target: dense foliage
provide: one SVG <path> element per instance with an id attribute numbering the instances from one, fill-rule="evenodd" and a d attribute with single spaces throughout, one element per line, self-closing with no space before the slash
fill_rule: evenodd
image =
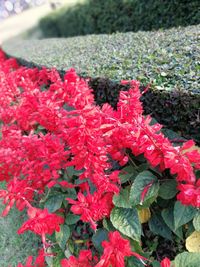
<path id="1" fill-rule="evenodd" d="M 129 91 L 121 92 L 116 111 L 108 103 L 100 107 L 95 105 L 94 97 L 86 81 L 78 77 L 73 69 L 68 70 L 62 80 L 56 69 L 48 70 L 43 68 L 42 70 L 20 67 L 14 59 L 7 59 L 2 51 L 0 57 L 0 114 L 1 128 L 0 151 L 0 181 L 6 181 L 6 189 L 0 190 L 0 195 L 5 205 L 3 216 L 7 215 L 14 204 L 19 211 L 26 210 L 28 218 L 18 230 L 19 235 L 29 230 L 41 237 L 43 247 L 36 258 L 28 257 L 25 265 L 19 263 L 18 267 L 70 266 L 95 267 L 151 266 L 172 267 L 189 267 L 186 255 L 193 267 L 198 267 L 200 258 L 199 245 L 195 246 L 191 240 L 199 239 L 200 175 L 200 155 L 192 140 L 178 146 L 169 141 L 161 132 L 162 125 L 153 122 L 151 116 L 144 116 L 140 99 L 139 82 L 122 80 L 121 83 L 130 87 Z M 163 244 L 173 243 L 173 251 L 167 253 L 158 247 L 161 240 Z M 185 238 L 187 250 L 194 253 L 183 252 Z M 166 256 L 173 258 L 179 253 L 172 264 Z"/>
<path id="2" fill-rule="evenodd" d="M 198 0 L 189 1 L 189 0 L 140 0 L 85 0 L 83 3 L 55 12 L 43 18 L 40 23 L 41 28 L 45 37 L 65 37 L 92 34 L 98 34 L 105 33 L 109 34 L 115 32 L 122 32 L 144 30 L 156 30 L 162 28 L 168 28 L 172 27 L 192 25 L 200 23 L 200 5 Z"/>
<path id="3" fill-rule="evenodd" d="M 199 93 L 199 76 L 200 72 L 199 65 L 199 56 L 200 50 L 199 45 L 199 37 L 200 25 L 155 32 L 120 33 L 109 35 L 91 35 L 87 36 L 62 39 L 24 40 L 14 40 L 3 44 L 3 48 L 6 53 L 18 59 L 22 63 L 38 67 L 45 66 L 49 68 L 54 67 L 59 71 L 64 72 L 72 66 L 78 71 L 79 75 L 83 77 L 102 78 L 108 78 L 115 81 L 119 81 L 123 79 L 136 79 L 145 84 L 151 82 L 155 89 L 160 90 L 173 91 L 177 89 L 181 91 L 189 91 L 195 93 Z"/>
<path id="4" fill-rule="evenodd" d="M 3 45 L 3 47 L 8 54 L 17 58 L 24 64 L 31 66 L 38 66 L 55 67 L 62 72 L 73 66 L 82 77 L 92 77 L 91 87 L 95 90 L 97 103 L 101 103 L 106 101 L 113 106 L 117 104 L 121 79 L 135 79 L 140 80 L 143 85 L 151 84 L 149 91 L 142 100 L 146 114 L 151 113 L 159 122 L 176 131 L 179 130 L 181 135 L 189 136 L 200 143 L 200 128 L 199 111 L 200 107 L 199 84 L 200 71 L 199 66 L 199 52 L 198 40 L 199 24 L 198 26 L 188 27 L 184 29 L 173 29 L 160 32 L 144 32 L 107 35 L 97 35 L 64 39 L 37 40 L 25 41 L 14 41 Z M 102 79 L 95 79 L 100 76 Z M 163 113 L 163 105 L 165 108 Z"/>

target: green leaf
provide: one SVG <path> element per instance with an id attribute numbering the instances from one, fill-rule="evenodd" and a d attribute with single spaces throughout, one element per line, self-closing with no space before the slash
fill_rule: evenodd
<path id="1" fill-rule="evenodd" d="M 98 231 L 93 235 L 92 240 L 93 243 L 98 252 L 102 253 L 103 252 L 102 241 L 107 240 L 108 235 L 108 231 L 104 229 L 98 229 L 100 230 L 96 230 Z"/>
<path id="2" fill-rule="evenodd" d="M 65 198 L 67 198 L 76 199 L 77 197 L 77 193 L 75 189 L 76 188 L 67 188 L 66 192 L 65 193 Z"/>
<path id="3" fill-rule="evenodd" d="M 198 212 L 195 216 L 193 220 L 193 225 L 196 231 L 200 231 L 200 213 L 198 210 Z"/>
<path id="4" fill-rule="evenodd" d="M 137 169 L 138 174 L 139 173 L 144 171 L 148 169 L 149 168 L 149 164 L 147 163 L 143 163 L 139 165 Z"/>
<path id="5" fill-rule="evenodd" d="M 158 261 L 154 261 L 153 263 L 152 261 L 152 267 L 160 267 L 160 263 Z"/>
<path id="6" fill-rule="evenodd" d="M 185 236 L 186 238 L 192 234 L 195 230 L 193 223 L 193 221 L 191 221 L 187 223 L 187 228 L 186 226 L 187 232 L 186 230 Z"/>
<path id="7" fill-rule="evenodd" d="M 178 183 L 174 180 L 169 180 L 165 182 L 160 186 L 159 193 L 158 193 L 160 197 L 167 200 L 168 199 L 170 199 L 174 197 L 177 193 L 177 188 L 176 190 L 177 184 Z"/>
<path id="8" fill-rule="evenodd" d="M 173 209 L 174 209 L 173 207 L 169 207 L 169 208 L 164 209 L 161 214 L 164 221 L 167 225 L 176 235 L 182 239 L 183 239 L 183 234 L 182 227 L 179 227 L 179 228 L 175 230 L 174 221 Z"/>
<path id="9" fill-rule="evenodd" d="M 137 241 L 132 239 L 129 240 L 131 245 L 131 250 L 137 252 L 135 253 L 142 254 L 143 252 L 143 250 L 141 246 L 141 241 Z"/>
<path id="10" fill-rule="evenodd" d="M 49 197 L 46 202 L 44 206 L 46 207 L 44 208 L 47 208 L 50 213 L 52 213 L 59 209 L 61 206 L 64 199 L 64 195 L 58 194 L 59 195 L 54 195 Z"/>
<path id="11" fill-rule="evenodd" d="M 190 206 L 186 206 L 182 205 L 178 200 L 175 204 L 174 209 L 174 222 L 175 230 L 181 226 L 187 223 L 194 218 L 194 217 L 197 212 L 198 211 L 194 208 Z"/>
<path id="12" fill-rule="evenodd" d="M 129 257 L 128 256 L 127 261 L 126 267 L 134 267 L 132 266 L 137 267 L 144 267 L 144 265 L 140 260 L 135 257 Z"/>
<path id="13" fill-rule="evenodd" d="M 113 225 L 109 219 L 105 218 L 103 220 L 103 226 L 106 230 L 111 231 L 116 231 L 116 229 Z"/>
<path id="14" fill-rule="evenodd" d="M 120 208 L 116 207 L 112 210 L 110 218 L 113 225 L 113 226 L 123 234 L 135 240 L 139 241 L 141 236 L 141 225 L 139 221 L 138 214 L 137 210 L 133 208 L 132 209 L 128 208 Z"/>
<path id="15" fill-rule="evenodd" d="M 50 248 L 50 247 L 47 249 L 47 253 L 52 255 L 56 255 L 54 257 L 50 256 L 46 256 L 45 259 L 46 262 L 49 267 L 60 267 L 60 260 L 64 258 L 65 258 L 65 256 L 63 252 L 57 244 L 54 245 L 54 246 Z"/>
<path id="16" fill-rule="evenodd" d="M 152 232 L 157 235 L 159 235 L 167 239 L 172 240 L 172 233 L 170 229 L 164 221 L 160 214 L 154 214 L 151 218 L 149 222 L 149 227 Z"/>
<path id="17" fill-rule="evenodd" d="M 56 232 L 55 234 L 56 240 L 58 243 L 60 247 L 64 252 L 66 245 L 66 244 L 69 238 L 71 233 L 70 234 L 70 230 L 69 226 L 64 224 L 65 225 L 61 225 L 60 230 L 60 232 Z"/>
<path id="18" fill-rule="evenodd" d="M 147 192 L 147 193 L 142 204 L 144 206 L 148 206 L 154 201 L 158 194 L 159 186 L 158 180 L 157 179 L 155 175 L 154 175 L 149 171 L 144 171 L 142 172 L 136 176 L 135 180 L 131 187 L 130 194 L 130 203 L 135 206 L 141 203 L 141 195 L 145 187 L 152 183 L 152 184 Z"/>
<path id="19" fill-rule="evenodd" d="M 178 267 L 199 267 L 200 265 L 200 253 L 194 253 L 184 252 L 176 256 L 175 261 L 175 266 Z"/>
<path id="20" fill-rule="evenodd" d="M 176 132 L 173 131 L 173 130 L 165 128 L 164 127 L 161 131 L 163 132 L 166 137 L 173 141 L 175 139 L 176 139 L 187 140 L 181 136 Z"/>
<path id="21" fill-rule="evenodd" d="M 53 267 L 53 258 L 49 256 L 46 256 L 45 258 L 46 264 L 47 262 L 48 267 Z"/>
<path id="22" fill-rule="evenodd" d="M 67 215 L 65 221 L 66 224 L 68 225 L 72 225 L 76 223 L 80 220 L 80 216 L 70 213 L 68 214 Z"/>
<path id="23" fill-rule="evenodd" d="M 136 176 L 138 173 L 134 167 L 132 166 L 127 166 L 121 170 L 119 176 L 120 180 L 122 184 L 130 180 L 133 180 Z"/>
<path id="24" fill-rule="evenodd" d="M 65 258 L 65 255 L 61 250 L 56 252 L 56 257 L 53 257 L 53 262 L 52 267 L 60 267 L 60 263 L 61 259 Z"/>
<path id="25" fill-rule="evenodd" d="M 124 189 L 121 189 L 119 194 L 118 195 L 114 195 L 113 200 L 114 205 L 118 207 L 129 208 L 131 208 L 131 206 L 129 202 L 129 194 L 130 190 L 128 187 Z"/>
<path id="26" fill-rule="evenodd" d="M 74 176 L 78 176 L 84 171 L 80 170 L 74 170 L 76 169 L 72 166 L 68 167 L 67 167 L 64 172 L 63 174 L 63 178 L 69 182 L 71 182 L 71 181 L 73 177 Z"/>

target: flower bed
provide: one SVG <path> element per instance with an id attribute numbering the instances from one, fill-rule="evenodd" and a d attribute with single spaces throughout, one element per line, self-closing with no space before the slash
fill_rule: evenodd
<path id="1" fill-rule="evenodd" d="M 30 256 L 24 266 L 20 262 L 18 267 L 27 266 L 83 266 L 110 267 L 137 266 L 187 267 L 187 261 L 197 267 L 200 260 L 199 247 L 193 240 L 199 240 L 200 174 L 200 154 L 194 147 L 194 141 L 185 142 L 182 146 L 171 143 L 161 132 L 162 125 L 153 122 L 151 116 L 144 116 L 140 100 L 139 81 L 122 81 L 121 83 L 130 87 L 129 91 L 121 91 L 116 111 L 108 103 L 100 107 L 95 104 L 93 94 L 86 81 L 77 76 L 73 68 L 65 73 L 63 80 L 55 69 L 31 69 L 19 66 L 15 59 L 7 59 L 1 50 L 0 55 L 0 113 L 1 129 L 0 152 L 0 181 L 6 181 L 8 188 L 0 190 L 0 195 L 5 206 L 2 216 L 6 216 L 15 203 L 17 209 L 27 211 L 28 219 L 18 230 L 19 235 L 29 230 L 40 236 L 43 246 L 35 260 Z M 173 248 L 166 253 L 159 248 L 161 242 L 165 244 L 173 243 Z M 186 249 L 192 253 L 183 252 L 186 239 Z M 175 258 L 172 264 L 168 258 Z"/>

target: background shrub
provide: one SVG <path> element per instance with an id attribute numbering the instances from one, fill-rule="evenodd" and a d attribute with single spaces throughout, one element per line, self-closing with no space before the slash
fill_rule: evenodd
<path id="1" fill-rule="evenodd" d="M 143 30 L 145 31 L 171 27 L 191 25 L 200 23 L 200 4 L 198 0 L 149 0 L 86 0 L 84 3 L 80 4 L 54 12 L 42 19 L 40 23 L 41 28 L 45 37 L 66 37 L 71 36 L 84 35 L 93 33 L 97 34 L 104 33 L 122 32 Z"/>

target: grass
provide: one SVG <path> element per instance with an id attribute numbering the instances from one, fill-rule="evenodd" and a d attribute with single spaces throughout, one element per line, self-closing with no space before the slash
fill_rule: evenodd
<path id="1" fill-rule="evenodd" d="M 7 217 L 0 217 L 0 267 L 7 267 L 9 266 L 16 267 L 19 262 L 24 262 L 26 258 L 30 255 L 36 255 L 38 248 L 40 240 L 37 236 L 29 232 L 27 232 L 22 235 L 17 235 L 17 231 L 22 224 L 26 218 L 26 213 L 24 212 L 20 213 L 17 209 L 13 208 Z M 0 214 L 5 207 L 0 201 Z M 0 189 L 2 186 L 0 184 Z"/>

